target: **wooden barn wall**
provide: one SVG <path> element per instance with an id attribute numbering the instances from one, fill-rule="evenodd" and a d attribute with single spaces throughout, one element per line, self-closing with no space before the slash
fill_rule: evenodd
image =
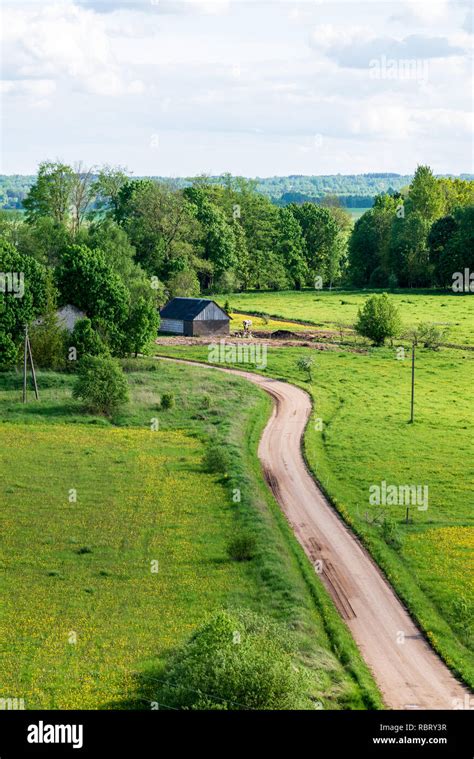
<path id="1" fill-rule="evenodd" d="M 217 320 L 228 319 L 228 318 L 224 311 L 215 304 L 214 303 L 210 303 L 195 317 L 194 321 L 204 321 Z"/>
<path id="2" fill-rule="evenodd" d="M 166 318 L 162 318 L 160 324 L 160 331 L 169 332 L 179 334 L 184 334 L 184 322 L 181 320 L 170 319 Z"/>

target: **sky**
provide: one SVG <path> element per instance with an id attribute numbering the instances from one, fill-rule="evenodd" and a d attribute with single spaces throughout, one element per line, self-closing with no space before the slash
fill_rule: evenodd
<path id="1" fill-rule="evenodd" d="M 72 164 L 125 166 L 133 175 L 187 176 L 228 172 L 248 176 L 382 172 L 412 173 L 418 164 L 429 164 L 436 173 L 473 173 L 473 28 L 471 3 L 467 0 L 351 0 L 347 2 L 312 0 L 34 0 L 3 0 L 0 173 L 35 173 L 41 160 L 61 160 Z"/>

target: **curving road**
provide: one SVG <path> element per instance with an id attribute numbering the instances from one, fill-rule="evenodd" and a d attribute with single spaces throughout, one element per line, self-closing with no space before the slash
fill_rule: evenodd
<path id="1" fill-rule="evenodd" d="M 274 400 L 273 413 L 263 432 L 258 451 L 266 479 L 292 527 L 296 536 L 325 585 L 354 638 L 381 691 L 385 704 L 391 709 L 443 709 L 466 708 L 470 693 L 453 676 L 425 639 L 377 566 L 355 536 L 335 512 L 308 471 L 301 452 L 302 437 L 311 411 L 311 402 L 307 393 L 293 385 L 244 371 L 212 367 L 247 379 L 265 390 Z M 213 365 L 176 360 L 185 363 L 195 363 L 208 369 Z"/>

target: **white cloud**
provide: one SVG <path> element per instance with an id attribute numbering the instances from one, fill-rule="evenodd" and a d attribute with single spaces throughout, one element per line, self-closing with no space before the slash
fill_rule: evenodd
<path id="1" fill-rule="evenodd" d="M 109 38 L 104 21 L 91 11 L 63 2 L 30 9 L 7 8 L 4 12 L 4 28 L 5 58 L 17 61 L 16 75 L 23 79 L 45 77 L 61 82 L 68 79 L 75 90 L 80 89 L 93 93 L 112 96 L 143 91 L 138 82 L 130 80 L 125 67 L 119 65 L 112 52 Z"/>
<path id="2" fill-rule="evenodd" d="M 33 170 L 40 159 L 53 155 L 94 164 L 105 161 L 129 165 L 136 173 L 187 174 L 207 170 L 254 174 L 351 172 L 377 170 L 409 171 L 419 162 L 433 163 L 437 171 L 470 171 L 469 129 L 470 103 L 465 100 L 473 79 L 467 51 L 470 37 L 462 28 L 468 6 L 459 2 L 439 3 L 430 19 L 414 2 L 330 2 L 235 0 L 208 5 L 207 0 L 174 2 L 163 0 L 155 7 L 149 2 L 76 2 L 65 0 L 17 1 L 4 9 L 4 154 L 10 171 Z M 380 56 L 417 59 L 428 63 L 422 78 L 371 78 L 368 62 Z M 29 117 L 31 107 L 42 107 L 41 118 L 33 122 Z M 159 135 L 160 150 L 150 151 L 151 135 Z M 315 144 L 315 135 L 322 135 L 321 147 Z"/>

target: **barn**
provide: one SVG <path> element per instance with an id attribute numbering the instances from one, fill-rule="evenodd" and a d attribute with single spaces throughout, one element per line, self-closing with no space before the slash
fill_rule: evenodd
<path id="1" fill-rule="evenodd" d="M 161 320 L 160 331 L 187 336 L 229 335 L 230 318 L 223 309 L 218 306 L 214 301 L 205 299 L 174 297 L 160 312 Z"/>

